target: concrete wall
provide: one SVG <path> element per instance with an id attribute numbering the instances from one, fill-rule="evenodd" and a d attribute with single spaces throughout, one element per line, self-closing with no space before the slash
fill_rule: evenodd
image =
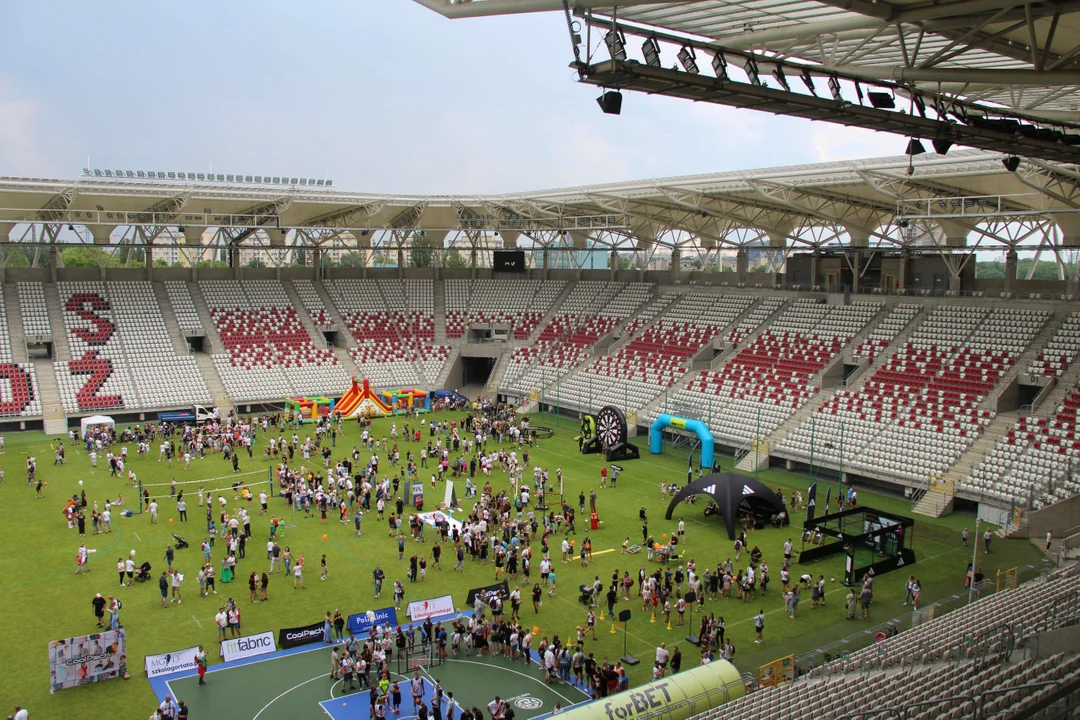
<path id="1" fill-rule="evenodd" d="M 1027 526 L 1018 530 L 1013 536 L 1019 537 L 1044 538 L 1048 531 L 1053 533 L 1055 537 L 1060 538 L 1067 531 L 1080 524 L 1080 496 L 1072 496 L 1066 500 L 1033 512 L 1029 513 Z"/>

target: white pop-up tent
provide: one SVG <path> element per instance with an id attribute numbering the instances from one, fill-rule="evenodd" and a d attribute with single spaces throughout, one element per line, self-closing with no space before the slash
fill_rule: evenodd
<path id="1" fill-rule="evenodd" d="M 101 415 L 96 415 L 83 418 L 80 422 L 80 438 L 84 438 L 88 427 L 106 425 L 110 427 L 116 426 L 112 417 Z"/>

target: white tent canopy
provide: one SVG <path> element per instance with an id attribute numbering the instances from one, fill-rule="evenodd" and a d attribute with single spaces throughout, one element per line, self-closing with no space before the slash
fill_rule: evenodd
<path id="1" fill-rule="evenodd" d="M 96 415 L 83 418 L 80 422 L 80 438 L 85 437 L 86 432 L 88 427 L 94 426 L 107 425 L 111 427 L 115 426 L 113 418 L 108 416 L 100 415 Z"/>

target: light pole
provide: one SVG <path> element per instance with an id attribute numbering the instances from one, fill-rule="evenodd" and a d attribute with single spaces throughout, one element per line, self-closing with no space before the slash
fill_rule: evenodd
<path id="1" fill-rule="evenodd" d="M 979 518 L 976 516 L 972 559 L 970 580 L 969 581 L 969 588 L 968 603 L 973 602 L 975 594 L 975 585 L 977 554 L 978 546 L 981 539 L 979 532 Z"/>

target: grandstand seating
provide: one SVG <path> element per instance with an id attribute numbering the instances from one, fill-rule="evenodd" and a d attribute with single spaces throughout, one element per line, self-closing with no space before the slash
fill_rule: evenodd
<path id="1" fill-rule="evenodd" d="M 32 363 L 13 363 L 13 356 L 3 293 L 0 293 L 0 417 L 25 417 L 40 416 L 43 411 L 35 369 Z"/>
<path id="2" fill-rule="evenodd" d="M 543 316 L 563 290 L 565 283 L 560 281 L 494 279 L 456 280 L 447 280 L 447 336 L 451 338 L 461 338 L 469 326 L 476 324 L 510 325 L 513 329 L 513 338 L 520 340 L 528 339 Z"/>
<path id="3" fill-rule="evenodd" d="M 1010 634 L 1020 645 L 1037 632 L 1052 630 L 1076 621 L 1075 597 L 1080 588 L 1075 568 L 1069 568 L 949 612 L 815 669 L 793 683 L 766 687 L 692 717 L 690 720 L 719 720 L 723 718 L 770 718 L 808 720 L 863 715 L 870 717 L 888 709 L 891 716 L 925 720 L 1008 716 L 1043 696 L 1046 688 L 1031 688 L 1034 683 L 1076 680 L 1080 675 L 1080 657 L 1057 654 L 1040 659 L 1022 658 L 1016 652 L 1008 660 L 993 662 L 978 651 L 981 646 L 1007 653 L 1006 638 Z M 978 707 L 985 714 L 975 715 Z"/>
<path id="4" fill-rule="evenodd" d="M 1080 485 L 1071 471 L 1080 456 L 1080 429 L 1077 425 L 1077 412 L 1080 407 L 1080 388 L 1073 388 L 1050 418 L 1021 417 L 996 444 L 993 450 L 972 471 L 971 476 L 961 481 L 958 487 L 1009 505 L 1037 509 L 1079 493 Z"/>
<path id="5" fill-rule="evenodd" d="M 261 280 L 241 283 L 236 281 L 202 281 L 200 285 L 226 352 L 212 359 L 226 389 L 236 401 L 278 400 L 286 396 L 302 396 L 322 394 L 335 387 L 345 388 L 347 384 L 346 373 L 331 350 L 316 347 L 293 308 L 283 287 L 278 281 Z"/>
<path id="6" fill-rule="evenodd" d="M 39 283 L 19 282 L 17 287 L 25 337 L 29 340 L 40 337 L 51 337 L 53 332 L 43 285 Z"/>
<path id="7" fill-rule="evenodd" d="M 597 358 L 585 371 L 570 378 L 558 389 L 558 398 L 564 405 L 578 401 L 583 407 L 598 407 L 612 403 L 628 411 L 642 409 L 655 397 L 673 384 L 689 370 L 691 358 L 712 342 L 718 334 L 753 303 L 749 296 L 687 294 L 663 312 L 661 318 L 648 326 L 613 356 Z"/>
<path id="8" fill-rule="evenodd" d="M 651 298 L 652 286 L 642 283 L 625 284 L 601 281 L 585 281 L 577 284 L 567 297 L 558 311 L 541 331 L 533 347 L 516 349 L 511 357 L 503 382 L 505 387 L 518 392 L 528 392 L 555 383 L 588 357 L 593 345 L 632 315 Z M 573 399 L 579 406 L 582 400 Z"/>
<path id="9" fill-rule="evenodd" d="M 882 474 L 908 482 L 922 481 L 931 475 L 944 473 L 982 432 L 995 413 L 979 407 L 1046 322 L 1050 313 L 1032 309 L 999 308 L 994 310 L 972 305 L 940 305 L 921 323 L 904 347 L 899 348 L 869 379 L 861 390 L 841 390 L 776 447 L 798 457 L 809 457 L 813 451 L 817 461 L 839 463 L 842 445 L 844 467 L 869 474 Z"/>
<path id="10" fill-rule="evenodd" d="M 292 280 L 293 287 L 314 325 L 318 328 L 330 328 L 333 323 L 311 280 Z"/>
<path id="11" fill-rule="evenodd" d="M 707 419 L 714 434 L 730 443 L 742 444 L 754 436 L 766 437 L 820 389 L 813 381 L 815 376 L 836 359 L 841 350 L 882 308 L 881 302 L 854 303 L 844 306 L 832 306 L 810 299 L 801 299 L 793 303 L 768 327 L 717 371 L 704 371 L 691 380 L 687 388 L 676 395 L 675 405 Z"/>
<path id="12" fill-rule="evenodd" d="M 1026 369 L 1027 374 L 1037 383 L 1043 378 L 1054 377 L 1060 377 L 1071 364 L 1075 358 L 1080 347 L 1080 313 L 1071 313 L 1065 319 L 1061 326 L 1034 360 L 1030 363 Z"/>
<path id="13" fill-rule="evenodd" d="M 71 361 L 56 361 L 55 368 L 58 388 L 63 406 L 68 413 L 92 412 L 111 409 L 136 408 L 141 406 L 129 373 L 123 341 L 117 331 L 116 311 L 109 302 L 104 282 L 60 282 L 56 286 L 63 314 L 67 340 L 71 353 Z"/>
<path id="14" fill-rule="evenodd" d="M 178 281 L 166 281 L 164 285 L 178 326 L 182 332 L 197 335 L 203 335 L 205 331 L 186 282 Z"/>
<path id="15" fill-rule="evenodd" d="M 894 305 L 881 321 L 855 349 L 851 356 L 857 361 L 864 360 L 872 363 L 903 329 L 922 309 L 922 305 L 910 303 Z"/>
<path id="16" fill-rule="evenodd" d="M 107 282 L 108 298 L 124 353 L 124 358 L 141 407 L 163 407 L 199 404 L 212 405 L 212 397 L 193 357 L 177 355 L 164 321 L 152 283 L 145 281 Z"/>

